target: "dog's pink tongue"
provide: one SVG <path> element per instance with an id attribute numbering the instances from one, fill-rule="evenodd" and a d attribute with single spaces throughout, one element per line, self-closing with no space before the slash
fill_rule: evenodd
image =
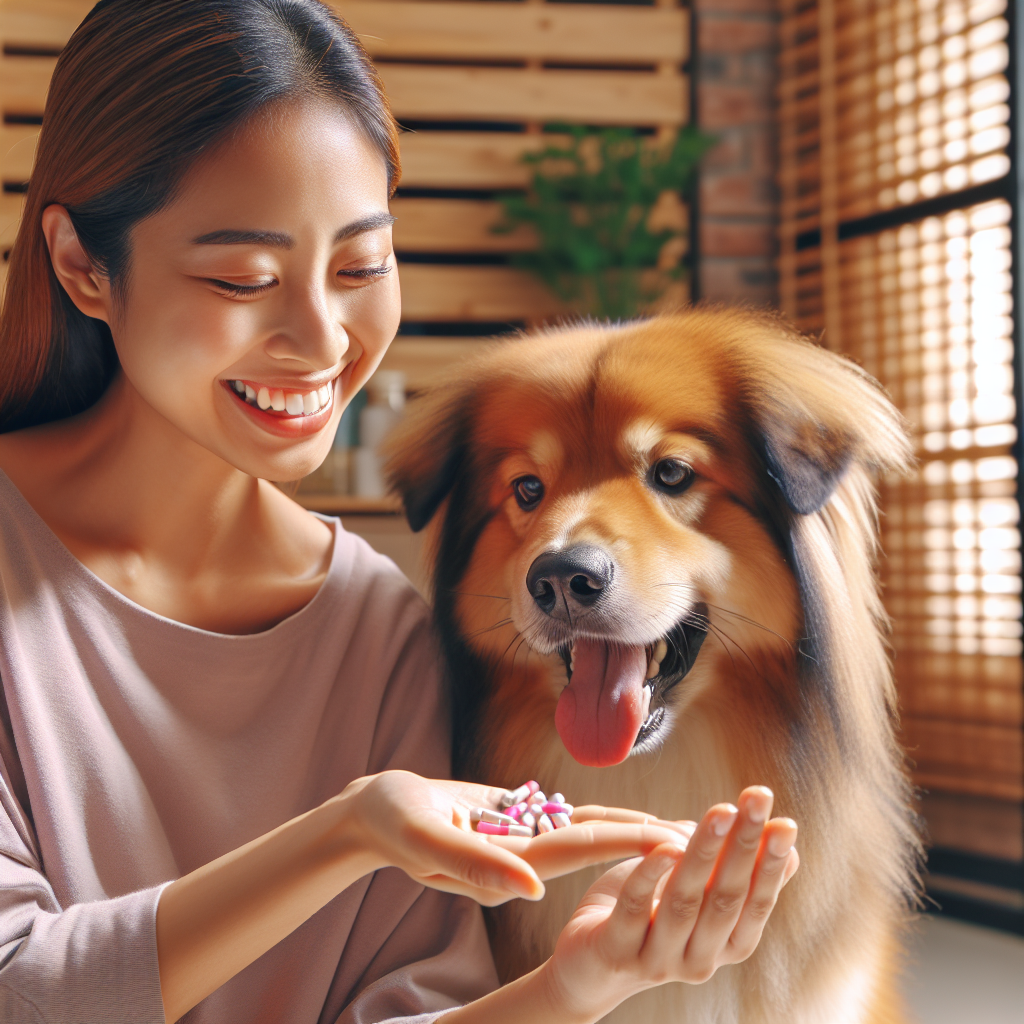
<path id="1" fill-rule="evenodd" d="M 642 724 L 642 692 L 647 666 L 646 651 L 641 647 L 624 647 L 588 639 L 577 641 L 574 652 L 574 663 L 570 684 L 562 691 L 555 713 L 556 728 L 569 753 L 582 765 L 605 766 L 621 762 L 628 756 Z"/>

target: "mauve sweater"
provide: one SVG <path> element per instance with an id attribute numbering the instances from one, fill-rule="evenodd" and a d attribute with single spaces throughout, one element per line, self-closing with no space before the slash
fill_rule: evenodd
<path id="1" fill-rule="evenodd" d="M 325 801 L 358 776 L 400 768 L 437 778 L 447 776 L 447 727 L 439 687 L 439 664 L 424 603 L 395 566 L 333 520 L 334 553 L 325 582 L 308 606 L 259 635 L 231 636 L 192 628 L 145 610 L 106 585 L 75 559 L 0 471 L 0 1020 L 12 1024 L 163 1024 L 154 924 L 158 899 L 164 885 Z M 372 1024 L 389 1020 L 426 1022 L 498 985 L 479 909 L 472 901 L 425 889 L 394 868 L 361 879 L 183 1018 L 191 1024 Z"/>

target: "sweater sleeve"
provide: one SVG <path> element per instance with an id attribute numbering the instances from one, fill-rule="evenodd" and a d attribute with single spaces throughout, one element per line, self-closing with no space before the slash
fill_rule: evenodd
<path id="1" fill-rule="evenodd" d="M 155 932 L 156 909 L 162 885 L 112 899 L 61 907 L 35 856 L 21 813 L 9 790 L 4 772 L 0 772 L 0 1019 L 7 1024 L 63 1024 L 67 1021 L 103 1021 L 107 1024 L 164 1024 L 164 1011 L 160 989 Z"/>
<path id="2" fill-rule="evenodd" d="M 499 985 L 480 906 L 470 899 L 425 888 L 395 868 L 376 872 L 364 898 L 351 932 L 335 988 L 342 1001 L 328 1007 L 322 1019 L 346 1024 L 429 1024 L 451 1010 L 492 992 Z M 393 631 L 393 668 L 383 695 L 368 767 L 370 773 L 399 768 L 433 778 L 450 778 L 450 721 L 441 668 L 441 657 L 427 610 L 414 594 L 405 609 L 404 624 Z M 345 974 L 344 964 L 366 964 L 359 975 Z M 380 944 L 381 931 L 386 931 L 387 939 Z"/>

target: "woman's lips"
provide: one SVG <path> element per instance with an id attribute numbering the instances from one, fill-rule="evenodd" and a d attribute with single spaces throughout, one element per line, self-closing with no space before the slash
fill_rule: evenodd
<path id="1" fill-rule="evenodd" d="M 293 438 L 311 435 L 320 431 L 329 421 L 333 413 L 335 381 L 307 392 L 271 388 L 252 381 L 231 380 L 221 382 L 234 400 L 260 427 L 277 436 Z"/>

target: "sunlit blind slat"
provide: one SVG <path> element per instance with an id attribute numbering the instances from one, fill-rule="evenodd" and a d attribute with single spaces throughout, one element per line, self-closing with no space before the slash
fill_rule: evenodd
<path id="1" fill-rule="evenodd" d="M 890 615 L 904 729 L 919 783 L 934 790 L 1022 800 L 1021 554 L 1015 445 L 1018 417 L 1014 399 L 1011 208 L 1008 198 L 1009 95 L 1006 0 L 828 0 L 793 0 L 783 5 L 779 96 L 781 223 L 780 289 L 784 310 L 803 328 L 856 359 L 882 382 L 907 418 L 920 462 L 912 477 L 882 481 L 883 584 Z M 825 144 L 834 132 L 834 157 Z"/>

